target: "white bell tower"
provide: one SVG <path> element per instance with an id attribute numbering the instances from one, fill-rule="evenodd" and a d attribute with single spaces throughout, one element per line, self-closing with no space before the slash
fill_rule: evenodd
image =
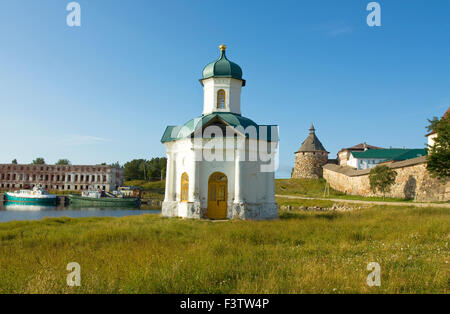
<path id="1" fill-rule="evenodd" d="M 204 90 L 204 102 L 203 115 L 210 114 L 216 112 L 228 112 L 241 115 L 241 111 L 240 107 L 241 103 L 241 90 L 244 85 L 245 87 L 245 80 L 242 79 L 242 70 L 238 65 L 228 60 L 225 55 L 226 46 L 221 44 L 220 48 L 221 54 L 220 58 L 216 61 L 207 65 L 203 71 L 203 78 L 199 81 L 202 83 Z"/>
<path id="2" fill-rule="evenodd" d="M 240 106 L 241 100 L 241 95 L 242 81 L 231 78 L 210 78 L 203 81 L 204 91 L 204 105 L 203 114 L 206 115 L 215 112 L 229 112 L 239 114 L 241 114 Z"/>

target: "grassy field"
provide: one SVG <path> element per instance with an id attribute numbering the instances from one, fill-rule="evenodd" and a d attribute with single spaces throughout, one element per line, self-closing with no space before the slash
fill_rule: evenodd
<path id="1" fill-rule="evenodd" d="M 304 206 L 308 207 L 313 206 L 318 206 L 324 208 L 331 208 L 335 203 L 335 202 L 327 200 L 319 200 L 299 199 L 291 199 L 280 197 L 276 197 L 276 201 L 279 206 L 287 205 L 299 207 Z"/>
<path id="2" fill-rule="evenodd" d="M 232 221 L 220 222 L 168 219 L 153 215 L 146 215 L 121 218 L 47 219 L 40 221 L 1 223 L 0 228 L 0 293 L 308 293 L 449 293 L 449 243 L 450 214 L 448 209 L 397 207 L 378 207 L 342 213 L 328 212 L 286 212 L 276 221 Z M 368 287 L 365 280 L 369 273 L 365 268 L 369 262 L 378 262 L 381 266 L 381 287 Z M 81 287 L 66 286 L 67 266 L 71 261 L 81 264 Z"/>
<path id="3" fill-rule="evenodd" d="M 326 182 L 324 179 L 275 179 L 275 193 L 278 195 L 295 195 L 311 197 L 319 197 L 323 199 Z M 330 188 L 329 191 L 329 195 L 325 196 L 328 198 L 333 198 L 354 200 L 377 201 L 391 201 L 395 202 L 402 201 L 413 201 L 397 198 L 387 198 L 383 199 L 382 197 L 366 197 L 354 195 L 348 195 Z"/>

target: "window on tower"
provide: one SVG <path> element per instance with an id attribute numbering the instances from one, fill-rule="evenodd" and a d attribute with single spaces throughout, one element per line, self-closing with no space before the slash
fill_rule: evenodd
<path id="1" fill-rule="evenodd" d="M 222 89 L 218 91 L 217 98 L 217 108 L 220 109 L 225 109 L 225 91 Z"/>

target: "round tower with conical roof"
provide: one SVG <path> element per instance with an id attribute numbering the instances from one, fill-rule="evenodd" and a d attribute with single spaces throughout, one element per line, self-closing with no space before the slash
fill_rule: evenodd
<path id="1" fill-rule="evenodd" d="M 295 166 L 292 174 L 292 178 L 321 178 L 323 174 L 322 166 L 326 164 L 328 160 L 328 153 L 318 138 L 315 133 L 315 129 L 313 125 L 311 125 L 308 136 L 302 144 L 300 148 L 296 153 Z"/>

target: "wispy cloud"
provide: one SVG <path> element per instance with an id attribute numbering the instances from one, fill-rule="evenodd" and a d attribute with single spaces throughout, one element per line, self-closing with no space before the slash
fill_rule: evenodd
<path id="1" fill-rule="evenodd" d="M 352 27 L 348 26 L 344 26 L 340 27 L 337 27 L 329 31 L 329 34 L 333 36 L 337 36 L 342 35 L 347 33 L 351 33 L 353 31 Z"/>
<path id="2" fill-rule="evenodd" d="M 57 144 L 67 146 L 74 146 L 89 145 L 102 143 L 111 141 L 112 140 L 100 137 L 85 135 L 69 135 L 71 136 L 66 136 L 61 138 L 57 140 Z"/>
<path id="3" fill-rule="evenodd" d="M 316 25 L 313 29 L 314 31 L 324 33 L 328 35 L 330 35 L 334 37 L 350 33 L 354 30 L 352 26 L 344 22 L 340 21 L 328 21 L 330 22 L 326 22 Z"/>

